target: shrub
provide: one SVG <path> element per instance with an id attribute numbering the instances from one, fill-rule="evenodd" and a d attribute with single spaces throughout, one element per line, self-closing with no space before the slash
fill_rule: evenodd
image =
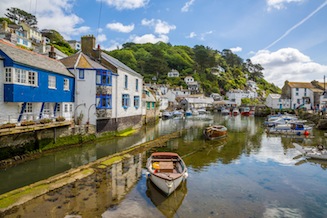
<path id="1" fill-rule="evenodd" d="M 0 125 L 0 129 L 11 128 L 17 127 L 16 126 L 16 124 L 14 123 L 8 123 Z"/>
<path id="2" fill-rule="evenodd" d="M 65 118 L 61 116 L 60 116 L 56 118 L 57 123 L 58 122 L 65 121 Z"/>
<path id="3" fill-rule="evenodd" d="M 40 122 L 42 124 L 51 123 L 52 121 L 52 120 L 48 118 L 43 118 L 45 119 L 41 119 Z"/>
<path id="4" fill-rule="evenodd" d="M 21 126 L 25 126 L 34 125 L 36 124 L 35 121 L 29 120 L 25 121 L 23 121 L 21 122 Z"/>

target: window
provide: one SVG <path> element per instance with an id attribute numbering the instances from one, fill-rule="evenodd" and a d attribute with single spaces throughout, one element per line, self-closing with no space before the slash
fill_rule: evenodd
<path id="1" fill-rule="evenodd" d="M 69 112 L 72 112 L 73 110 L 73 104 L 69 104 Z"/>
<path id="2" fill-rule="evenodd" d="M 128 77 L 129 76 L 125 75 L 125 79 L 124 88 L 127 89 L 128 87 Z"/>
<path id="3" fill-rule="evenodd" d="M 55 89 L 56 87 L 56 77 L 54 76 L 48 76 L 48 88 L 52 88 Z"/>
<path id="4" fill-rule="evenodd" d="M 300 93 L 296 92 L 296 96 L 300 95 L 298 94 Z"/>
<path id="5" fill-rule="evenodd" d="M 297 104 L 300 104 L 300 99 L 297 99 Z"/>
<path id="6" fill-rule="evenodd" d="M 67 90 L 65 91 L 69 90 L 69 80 L 68 79 L 64 79 L 64 90 Z"/>
<path id="7" fill-rule="evenodd" d="M 33 112 L 32 109 L 32 103 L 27 103 L 25 108 L 24 113 L 32 113 Z"/>
<path id="8" fill-rule="evenodd" d="M 61 105 L 62 104 L 58 103 L 57 104 L 56 112 L 60 112 Z"/>
<path id="9" fill-rule="evenodd" d="M 16 72 L 15 78 L 15 82 L 20 83 L 24 83 L 22 84 L 26 83 L 26 71 L 25 71 L 21 69 L 15 69 L 15 74 Z"/>
<path id="10" fill-rule="evenodd" d="M 96 82 L 97 85 L 104 85 L 111 86 L 112 84 L 112 76 L 110 71 L 97 71 Z"/>
<path id="11" fill-rule="evenodd" d="M 130 103 L 129 102 L 129 95 L 127 94 L 123 94 L 122 97 L 122 105 L 124 109 L 125 107 L 125 109 L 129 107 Z"/>
<path id="12" fill-rule="evenodd" d="M 137 92 L 139 87 L 138 86 L 138 79 L 136 79 L 136 90 Z"/>
<path id="13" fill-rule="evenodd" d="M 134 107 L 137 108 L 139 107 L 139 96 L 134 96 Z"/>
<path id="14" fill-rule="evenodd" d="M 68 112 L 68 104 L 64 104 L 64 112 Z"/>
<path id="15" fill-rule="evenodd" d="M 28 74 L 28 84 L 33 85 L 31 86 L 36 86 L 37 84 L 37 73 L 35 72 L 29 71 Z"/>
<path id="16" fill-rule="evenodd" d="M 43 113 L 46 114 L 50 114 L 50 103 L 45 103 L 44 106 Z"/>
<path id="17" fill-rule="evenodd" d="M 5 82 L 7 83 L 11 83 L 13 81 L 12 78 L 13 77 L 12 72 L 12 68 L 5 68 Z"/>
<path id="18" fill-rule="evenodd" d="M 152 108 L 155 108 L 155 102 L 152 102 Z"/>
<path id="19" fill-rule="evenodd" d="M 147 102 L 147 108 L 149 111 L 150 107 L 150 102 Z"/>
<path id="20" fill-rule="evenodd" d="M 299 88 L 296 88 L 296 91 L 299 91 Z"/>
<path id="21" fill-rule="evenodd" d="M 85 70 L 81 69 L 79 71 L 79 79 L 84 79 L 85 75 L 84 76 L 84 71 Z"/>
<path id="22" fill-rule="evenodd" d="M 98 95 L 97 98 L 97 108 L 101 108 L 110 109 L 112 108 L 111 101 L 112 101 L 111 98 L 112 98 L 111 95 Z"/>

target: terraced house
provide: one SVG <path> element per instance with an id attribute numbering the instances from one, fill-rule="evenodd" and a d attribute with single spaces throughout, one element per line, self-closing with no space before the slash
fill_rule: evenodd
<path id="1" fill-rule="evenodd" d="M 7 123 L 9 122 L 18 123 L 24 120 L 38 120 L 44 118 L 54 118 L 59 116 L 63 116 L 68 120 L 72 119 L 74 108 L 73 109 L 75 81 L 73 73 L 72 75 L 61 62 L 18 47 L 8 41 L 1 39 L 0 42 L 0 123 Z"/>
<path id="2" fill-rule="evenodd" d="M 111 98 L 110 100 L 111 106 L 110 110 L 105 113 L 99 113 L 97 117 L 97 126 L 96 128 L 98 132 L 109 131 L 118 131 L 129 128 L 137 128 L 143 125 L 142 107 L 143 76 L 133 70 L 118 60 L 102 51 L 99 46 L 95 49 L 95 37 L 91 35 L 81 37 L 81 46 L 82 52 L 112 72 L 115 77 L 112 81 L 111 86 Z"/>

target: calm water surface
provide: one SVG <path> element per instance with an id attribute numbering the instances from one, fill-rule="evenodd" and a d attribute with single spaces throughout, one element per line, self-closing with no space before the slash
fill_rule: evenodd
<path id="1" fill-rule="evenodd" d="M 34 179 L 22 177 L 24 171 L 28 173 L 33 177 L 40 171 L 51 171 L 51 174 L 84 164 L 123 149 L 129 146 L 153 139 L 160 135 L 186 128 L 181 138 L 175 139 L 168 142 L 166 147 L 156 148 L 138 153 L 132 154 L 130 158 L 107 169 L 97 170 L 96 174 L 75 183 L 67 185 L 40 197 L 19 207 L 7 214 L 8 217 L 63 217 L 71 215 L 79 215 L 83 217 L 260 217 L 327 217 L 327 161 L 306 161 L 292 145 L 292 141 L 305 145 L 313 145 L 317 143 L 327 144 L 322 132 L 315 130 L 312 134 L 316 137 L 301 138 L 283 137 L 266 134 L 262 124 L 264 119 L 252 117 L 224 117 L 217 114 L 203 118 L 188 118 L 184 120 L 163 120 L 155 127 L 149 128 L 131 137 L 107 141 L 72 149 L 63 153 L 50 155 L 0 172 L 1 184 L 1 190 L 11 189 L 12 185 L 7 184 L 15 179 L 32 181 Z M 146 159 L 152 151 L 173 151 L 179 153 L 183 158 L 188 167 L 189 175 L 186 181 L 168 198 L 162 195 L 146 177 L 144 168 Z M 228 138 L 217 141 L 206 141 L 202 136 L 202 128 L 211 123 L 225 125 L 228 129 Z"/>

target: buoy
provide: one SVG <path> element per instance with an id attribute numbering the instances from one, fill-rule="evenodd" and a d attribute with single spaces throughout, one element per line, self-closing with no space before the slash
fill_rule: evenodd
<path id="1" fill-rule="evenodd" d="M 305 136 L 308 136 L 309 135 L 309 131 L 306 130 L 304 133 Z"/>

